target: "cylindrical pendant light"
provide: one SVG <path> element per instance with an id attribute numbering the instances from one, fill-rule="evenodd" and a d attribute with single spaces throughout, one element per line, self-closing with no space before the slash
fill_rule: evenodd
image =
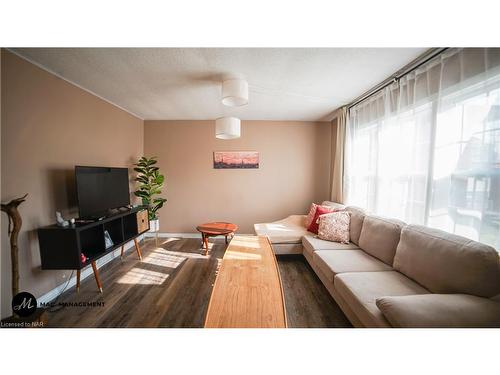
<path id="1" fill-rule="evenodd" d="M 224 80 L 222 84 L 222 102 L 224 105 L 233 107 L 240 106 L 248 104 L 248 83 L 243 79 L 237 78 L 233 78 Z"/>
<path id="2" fill-rule="evenodd" d="M 240 137 L 240 119 L 233 117 L 224 117 L 216 119 L 216 138 L 221 139 L 232 139 Z"/>

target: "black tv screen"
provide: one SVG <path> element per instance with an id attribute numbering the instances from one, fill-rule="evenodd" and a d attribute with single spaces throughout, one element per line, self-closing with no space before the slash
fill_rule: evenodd
<path id="1" fill-rule="evenodd" d="M 80 218 L 94 218 L 108 215 L 109 209 L 114 209 L 131 204 L 130 203 L 128 168 L 100 167 L 76 166 L 75 171 L 77 194 Z"/>

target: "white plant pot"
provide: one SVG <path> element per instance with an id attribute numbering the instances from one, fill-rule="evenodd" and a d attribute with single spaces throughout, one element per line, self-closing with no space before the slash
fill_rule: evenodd
<path id="1" fill-rule="evenodd" d="M 159 231 L 159 219 L 154 219 L 156 220 L 150 220 L 149 223 L 150 228 L 148 232 L 155 232 Z"/>

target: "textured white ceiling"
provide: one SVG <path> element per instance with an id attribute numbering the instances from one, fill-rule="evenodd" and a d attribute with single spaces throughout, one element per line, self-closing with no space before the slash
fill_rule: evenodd
<path id="1" fill-rule="evenodd" d="M 182 120 L 209 120 L 225 115 L 233 115 L 245 120 L 329 120 L 333 111 L 340 106 L 349 102 L 399 69 L 426 50 L 422 48 L 188 48 L 17 48 L 12 50 L 21 56 L 125 109 L 143 119 Z M 237 108 L 229 108 L 221 104 L 221 78 L 227 75 L 245 76 L 249 83 L 249 105 Z"/>

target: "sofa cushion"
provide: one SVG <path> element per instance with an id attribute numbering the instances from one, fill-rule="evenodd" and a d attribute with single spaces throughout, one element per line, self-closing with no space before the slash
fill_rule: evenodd
<path id="1" fill-rule="evenodd" d="M 410 225 L 403 228 L 394 261 L 394 268 L 416 281 L 434 293 L 457 293 L 470 294 L 485 297 L 492 297 L 500 293 L 500 260 L 498 252 L 492 247 L 455 235 L 440 230 L 414 225 Z"/>
<path id="2" fill-rule="evenodd" d="M 268 236 L 272 244 L 273 243 L 301 243 L 303 234 L 308 233 L 306 228 L 304 226 L 305 215 L 293 215 L 281 220 L 269 223 L 264 223 L 254 224 L 254 230 L 257 235 Z"/>
<path id="3" fill-rule="evenodd" d="M 359 245 L 359 240 L 364 219 L 365 215 L 365 211 L 360 208 L 353 206 L 349 206 L 344 209 L 351 214 L 350 225 L 350 240 L 357 245 Z"/>
<path id="4" fill-rule="evenodd" d="M 390 327 L 390 325 L 382 313 L 376 305 L 376 300 L 381 297 L 388 296 L 413 295 L 420 294 L 429 294 L 427 290 L 402 274 L 395 271 L 387 271 L 385 272 L 375 272 L 343 273 L 337 274 L 334 278 L 334 288 L 341 296 L 351 308 L 361 322 L 367 327 Z"/>
<path id="5" fill-rule="evenodd" d="M 375 216 L 367 215 L 364 219 L 359 241 L 359 246 L 365 251 L 381 260 L 391 266 L 393 263 L 395 252 L 400 239 L 401 230 L 406 223 L 396 219 L 391 219 Z"/>
<path id="6" fill-rule="evenodd" d="M 428 294 L 423 295 L 384 297 L 377 299 L 376 304 L 393 327 L 418 328 L 449 328 L 500 327 L 500 303 L 486 298 L 463 294 Z"/>
<path id="7" fill-rule="evenodd" d="M 350 250 L 359 249 L 358 246 L 351 242 L 348 244 L 344 244 L 336 242 L 328 241 L 319 239 L 317 236 L 311 233 L 306 233 L 302 238 L 302 244 L 304 248 L 304 252 L 307 252 L 311 257 L 313 253 L 318 250 Z"/>
<path id="8" fill-rule="evenodd" d="M 314 252 L 313 257 L 313 261 L 332 282 L 336 274 L 348 272 L 359 272 L 382 271 L 391 271 L 392 268 L 361 250 L 347 250 L 341 251 L 319 250 Z"/>

